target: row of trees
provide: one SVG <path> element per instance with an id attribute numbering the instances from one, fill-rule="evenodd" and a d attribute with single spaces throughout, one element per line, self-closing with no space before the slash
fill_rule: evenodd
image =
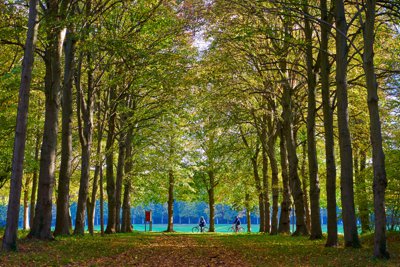
<path id="1" fill-rule="evenodd" d="M 99 198 L 102 212 L 106 185 L 108 222 L 105 230 L 102 222 L 101 233 L 130 232 L 131 203 L 168 202 L 168 231 L 173 231 L 173 204 L 175 200 L 206 201 L 209 206 L 209 218 L 215 218 L 215 203 L 231 204 L 237 210 L 258 208 L 260 215 L 260 232 L 273 234 L 290 233 L 290 212 L 293 201 L 296 217 L 295 235 L 310 235 L 313 240 L 322 238 L 320 207 L 325 206 L 328 211 L 328 231 L 327 246 L 337 246 L 337 205 L 342 207 L 345 246 L 360 247 L 355 214 L 360 216 L 363 231 L 368 231 L 372 187 L 375 239 L 374 256 L 388 259 L 386 243 L 385 191 L 387 182 L 383 149 L 394 155 L 398 147 L 399 133 L 395 118 L 398 113 L 397 69 L 399 60 L 396 49 L 398 6 L 390 1 L 377 3 L 372 0 L 362 2 L 289 0 L 285 1 L 206 1 L 198 0 L 178 1 L 160 0 L 148 1 L 88 0 L 43 2 L 30 0 L 28 11 L 22 2 L 8 2 L 0 7 L 5 15 L 0 34 L 1 46 L 5 48 L 1 82 L 8 91 L 5 95 L 7 125 L 0 130 L 16 129 L 13 153 L 9 138 L 3 141 L 14 161 L 3 160 L 0 182 L 4 183 L 11 171 L 11 185 L 2 187 L 9 193 L 7 225 L 3 241 L 4 250 L 16 249 L 18 218 L 22 191 L 26 226 L 30 207 L 30 238 L 53 239 L 54 235 L 70 235 L 72 226 L 69 208 L 72 201 L 78 202 L 73 234 L 85 234 L 84 221 L 88 219 L 89 232 L 93 234 L 95 203 Z M 398 203 L 398 180 L 389 185 L 391 203 Z M 54 203 L 57 207 L 56 228 L 51 232 L 51 213 Z M 19 74 L 21 78 L 17 115 L 14 96 Z M 390 142 L 383 143 L 380 115 L 387 121 L 383 126 Z M 338 188 L 336 167 L 340 165 L 340 193 Z M 20 40 L 26 35 L 22 27 L 28 23 L 25 45 Z M 388 171 L 389 177 L 397 177 L 395 168 Z M 22 52 L 24 48 L 22 69 L 18 67 Z M 210 219 L 210 231 L 214 231 L 214 220 Z M 385 105 L 378 105 L 378 94 Z M 378 92 L 378 82 L 385 91 Z"/>
<path id="2" fill-rule="evenodd" d="M 320 192 L 319 169 L 324 164 L 328 217 L 328 233 L 327 246 L 337 246 L 336 177 L 335 141 L 338 140 L 342 215 L 344 227 L 345 246 L 360 247 L 356 221 L 355 195 L 359 197 L 357 204 L 364 231 L 369 229 L 369 210 L 366 203 L 369 197 L 366 187 L 363 173 L 366 165 L 366 154 L 371 155 L 373 174 L 373 196 L 375 241 L 374 256 L 388 259 L 386 243 L 385 191 L 387 184 L 380 115 L 378 101 L 378 80 L 383 88 L 388 88 L 390 80 L 397 76 L 393 70 L 398 65 L 386 57 L 393 56 L 386 34 L 397 36 L 396 26 L 398 15 L 396 3 L 368 1 L 346 4 L 342 1 L 280 1 L 276 2 L 228 1 L 213 1 L 206 13 L 207 36 L 212 41 L 205 59 L 207 67 L 207 87 L 213 87 L 215 92 L 230 98 L 218 108 L 235 124 L 234 128 L 248 150 L 248 159 L 253 165 L 255 185 L 259 200 L 260 217 L 265 219 L 259 230 L 272 233 L 287 232 L 288 208 L 293 197 L 296 215 L 296 234 L 310 234 L 312 239 L 322 238 L 320 219 Z M 282 188 L 281 218 L 278 225 L 278 166 L 276 152 L 278 136 L 280 141 Z M 325 158 L 317 155 L 318 134 L 324 135 Z M 305 159 L 299 167 L 299 147 L 303 147 L 303 157 L 307 159 L 308 167 L 305 173 Z M 272 192 L 272 217 L 270 218 L 270 196 Z M 361 113 L 353 116 L 351 106 Z M 353 122 L 356 129 L 352 137 L 351 130 Z M 354 176 L 358 185 L 354 194 Z M 271 175 L 270 185 L 267 176 L 270 171 Z M 362 127 L 369 122 L 369 129 Z M 356 136 L 361 129 L 363 136 Z M 377 61 L 374 55 L 382 55 Z M 382 17 L 377 19 L 376 11 Z M 394 145 L 388 149 L 397 149 Z M 309 182 L 309 200 L 307 189 Z M 360 111 L 362 105 L 365 111 Z"/>

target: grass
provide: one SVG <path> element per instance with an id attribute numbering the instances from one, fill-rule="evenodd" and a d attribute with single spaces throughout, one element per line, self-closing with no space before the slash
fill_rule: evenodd
<path id="1" fill-rule="evenodd" d="M 19 241 L 19 252 L 6 253 L 0 252 L 0 266 L 120 266 L 124 265 L 171 266 L 274 266 L 383 266 L 400 266 L 400 233 L 389 233 L 388 238 L 389 250 L 392 258 L 388 261 L 378 261 L 372 258 L 373 235 L 369 234 L 361 237 L 363 247 L 359 249 L 345 248 L 324 248 L 325 240 L 310 241 L 307 237 L 273 236 L 258 234 L 246 234 L 207 233 L 201 234 L 179 233 L 151 233 L 136 232 L 129 234 L 120 234 L 101 236 L 97 233 L 93 236 L 87 235 L 79 237 L 62 237 L 50 242 L 23 239 Z"/>

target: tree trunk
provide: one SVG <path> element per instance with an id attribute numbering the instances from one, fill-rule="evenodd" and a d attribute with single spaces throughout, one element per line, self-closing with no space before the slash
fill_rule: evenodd
<path id="1" fill-rule="evenodd" d="M 119 146 L 119 150 L 117 166 L 116 183 L 116 216 L 115 220 L 116 224 L 116 230 L 117 232 L 121 232 L 121 206 L 122 188 L 124 173 L 125 158 L 126 146 L 125 148 L 126 143 L 126 139 L 124 134 L 122 133 L 120 137 Z"/>
<path id="2" fill-rule="evenodd" d="M 268 174 L 268 166 L 267 147 L 267 143 L 266 145 L 267 140 L 266 117 L 266 115 L 263 115 L 261 129 L 261 135 L 260 135 L 262 146 L 262 188 L 263 196 L 262 196 L 264 208 L 264 222 L 265 220 L 264 227 L 265 225 L 264 232 L 269 234 L 270 230 L 270 208 L 269 197 Z"/>
<path id="3" fill-rule="evenodd" d="M 125 180 L 123 206 L 121 232 L 132 232 L 133 230 L 131 222 L 131 215 L 130 196 L 131 188 L 132 164 L 132 139 L 133 131 L 132 127 L 129 127 L 126 136 L 125 144 L 126 148 L 125 174 Z"/>
<path id="4" fill-rule="evenodd" d="M 286 144 L 285 143 L 285 139 L 282 128 L 280 128 L 280 158 L 282 178 L 283 190 L 282 194 L 281 211 L 279 222 L 279 226 L 278 231 L 280 233 L 290 233 L 290 219 L 291 205 L 289 181 L 288 171 L 287 154 Z"/>
<path id="5" fill-rule="evenodd" d="M 245 196 L 246 209 L 247 225 L 247 232 L 250 233 L 251 233 L 251 221 L 250 204 L 250 194 L 248 193 L 246 193 Z"/>
<path id="6" fill-rule="evenodd" d="M 378 85 L 376 79 L 374 64 L 374 35 L 376 0 L 366 0 L 366 15 L 364 35 L 364 48 L 363 63 L 366 79 L 368 95 L 367 99 L 370 122 L 370 136 L 372 147 L 372 156 L 374 175 L 373 187 L 374 199 L 375 228 L 374 241 L 374 256 L 378 258 L 389 258 L 390 256 L 387 250 L 386 239 L 386 224 L 385 201 L 385 191 L 387 186 L 387 182 L 385 166 L 385 157 L 382 146 L 382 138 L 378 99 Z"/>
<path id="7" fill-rule="evenodd" d="M 258 196 L 259 211 L 260 217 L 260 223 L 259 232 L 265 232 L 265 209 L 263 195 L 262 191 L 261 180 L 259 176 L 257 158 L 252 157 L 254 158 L 251 159 L 252 162 L 254 179 L 255 179 L 256 188 Z"/>
<path id="8" fill-rule="evenodd" d="M 100 101 L 97 106 L 97 138 L 96 159 L 96 163 L 93 181 L 92 191 L 91 196 L 91 200 L 88 207 L 88 229 L 90 234 L 93 235 L 94 233 L 94 220 L 95 216 L 96 198 L 99 181 L 98 182 L 99 178 L 101 166 L 103 162 L 101 154 L 101 144 L 103 137 L 103 127 L 104 123 L 101 119 L 101 118 Z"/>
<path id="9" fill-rule="evenodd" d="M 57 203 L 56 226 L 55 225 L 54 235 L 70 235 L 69 219 L 69 194 L 70 180 L 72 172 L 72 123 L 73 117 L 72 94 L 74 67 L 75 41 L 73 35 L 75 34 L 70 30 L 67 31 L 65 45 L 64 43 L 65 58 L 64 79 L 62 101 L 62 144 L 61 161 L 59 177 Z"/>
<path id="10" fill-rule="evenodd" d="M 298 158 L 296 152 L 296 144 L 293 133 L 293 129 L 292 98 L 292 89 L 289 84 L 286 63 L 282 62 L 280 68 L 285 74 L 283 85 L 283 92 L 282 103 L 283 111 L 282 115 L 283 119 L 283 129 L 286 141 L 288 161 L 289 163 L 289 183 L 294 201 L 295 206 L 296 218 L 296 229 L 293 235 L 308 235 L 308 231 L 307 226 L 305 222 L 305 208 L 304 203 L 303 192 L 301 188 L 301 182 L 298 173 Z"/>
<path id="11" fill-rule="evenodd" d="M 361 150 L 360 155 L 360 166 L 359 164 L 358 157 L 357 153 L 354 158 L 355 178 L 356 184 L 355 188 L 356 192 L 356 199 L 358 203 L 359 215 L 361 223 L 361 228 L 363 233 L 369 232 L 371 230 L 370 225 L 370 221 L 369 217 L 370 213 L 368 208 L 369 204 L 366 187 L 365 175 L 364 172 L 366 164 L 366 152 Z"/>
<path id="12" fill-rule="evenodd" d="M 29 11 L 28 30 L 25 45 L 24 57 L 22 66 L 21 81 L 19 91 L 19 97 L 14 144 L 12 167 L 12 171 L 9 196 L 9 202 L 7 212 L 6 230 L 3 237 L 2 248 L 7 251 L 12 250 L 17 250 L 17 238 L 18 224 L 20 205 L 21 192 L 23 173 L 23 167 L 27 127 L 27 121 L 29 102 L 30 89 L 34 59 L 34 55 L 38 26 L 36 22 L 38 0 L 30 0 L 29 7 Z"/>
<path id="13" fill-rule="evenodd" d="M 88 71 L 87 75 L 88 79 L 87 90 L 87 98 L 85 99 L 80 83 L 81 62 L 80 61 L 76 84 L 77 88 L 77 111 L 79 134 L 82 152 L 81 157 L 81 173 L 79 191 L 77 208 L 74 235 L 84 235 L 85 218 L 86 206 L 88 197 L 90 173 L 90 159 L 92 142 L 93 128 L 93 117 L 94 95 L 93 69 L 92 68 L 91 58 L 90 54 L 87 58 L 88 64 Z M 83 120 L 83 126 L 81 125 Z"/>
<path id="14" fill-rule="evenodd" d="M 28 230 L 30 227 L 28 215 L 29 211 L 29 204 L 28 206 L 29 198 L 29 188 L 30 180 L 28 175 L 26 178 L 26 179 L 24 187 L 23 207 L 23 228 L 24 230 Z"/>
<path id="15" fill-rule="evenodd" d="M 308 169 L 310 189 L 310 206 L 311 216 L 310 225 L 311 223 L 310 239 L 319 239 L 323 238 L 320 217 L 320 190 L 318 174 L 318 164 L 315 131 L 316 101 L 316 75 L 314 71 L 312 37 L 312 29 L 309 17 L 308 1 L 305 1 L 304 8 L 304 15 L 305 27 L 304 27 L 306 43 L 306 61 L 307 73 L 308 95 L 307 122 L 307 141 Z"/>
<path id="16" fill-rule="evenodd" d="M 340 155 L 341 169 L 341 189 L 342 211 L 345 245 L 347 247 L 360 247 L 360 242 L 358 237 L 355 212 L 353 182 L 353 167 L 351 139 L 349 127 L 347 85 L 347 66 L 348 60 L 347 31 L 348 27 L 346 22 L 344 4 L 343 0 L 336 0 L 336 26 L 337 30 L 336 35 L 336 83 L 337 105 Z"/>
<path id="17" fill-rule="evenodd" d="M 304 198 L 305 212 L 306 222 L 307 228 L 311 229 L 311 219 L 309 206 L 308 195 L 307 187 L 308 185 L 307 181 L 306 168 L 306 143 L 303 143 L 302 148 L 302 160 L 301 167 L 300 172 L 301 170 L 302 184 L 304 194 Z"/>
<path id="18" fill-rule="evenodd" d="M 124 189 L 124 193 L 122 211 L 122 213 L 121 232 L 126 233 L 132 232 L 133 230 L 131 222 L 131 214 L 130 207 L 131 209 L 130 202 L 130 195 L 131 185 L 130 181 L 127 179 L 125 180 Z"/>
<path id="19" fill-rule="evenodd" d="M 116 107 L 116 103 L 113 103 L 115 99 L 115 88 L 110 88 L 110 103 L 113 107 L 110 111 L 110 115 L 108 123 L 108 131 L 106 145 L 106 174 L 107 186 L 106 186 L 108 201 L 108 220 L 107 227 L 104 233 L 110 234 L 116 232 L 116 220 L 115 222 L 116 214 L 116 201 L 115 182 L 113 166 L 114 162 L 114 154 L 113 150 L 115 130 L 115 118 L 116 116 L 115 111 Z"/>
<path id="20" fill-rule="evenodd" d="M 88 230 L 91 235 L 93 235 L 94 231 L 94 226 L 92 222 L 94 222 L 95 210 L 94 211 L 95 206 L 91 203 L 90 197 L 88 197 L 86 202 L 86 209 L 88 225 Z"/>
<path id="21" fill-rule="evenodd" d="M 104 229 L 104 195 L 103 184 L 104 186 L 103 177 L 103 168 L 101 163 L 100 167 L 100 171 L 99 169 L 100 175 L 100 179 L 99 183 L 100 187 L 100 224 L 101 235 L 103 236 L 105 232 Z"/>
<path id="22" fill-rule="evenodd" d="M 213 171 L 209 171 L 208 174 L 209 178 L 210 186 L 208 190 L 209 204 L 209 222 L 210 226 L 209 228 L 209 232 L 215 232 L 215 224 L 214 220 L 215 216 L 215 199 L 214 195 L 215 191 L 215 177 Z"/>
<path id="23" fill-rule="evenodd" d="M 167 232 L 173 232 L 173 211 L 174 193 L 174 183 L 175 183 L 174 179 L 174 175 L 172 170 L 171 169 L 168 173 L 169 179 L 168 199 L 168 223 Z"/>
<path id="24" fill-rule="evenodd" d="M 328 21 L 328 13 L 327 0 L 321 0 L 320 4 L 322 21 L 321 26 L 321 87 L 322 95 L 323 115 L 325 146 L 326 170 L 326 181 L 327 203 L 327 221 L 327 228 L 328 234 L 325 246 L 328 247 L 334 247 L 338 245 L 337 227 L 336 196 L 336 167 L 334 151 L 334 140 L 333 117 L 333 110 L 331 106 L 330 95 L 330 80 L 329 82 L 330 69 L 328 49 L 328 44 L 330 31 L 330 26 L 324 23 Z"/>
<path id="25" fill-rule="evenodd" d="M 88 230 L 91 235 L 95 234 L 94 233 L 94 223 L 96 202 L 96 198 L 98 183 L 100 168 L 101 161 L 96 164 L 95 171 L 93 181 L 92 193 L 91 194 L 91 199 L 88 198 L 87 209 L 88 215 L 87 213 L 88 221 Z M 101 153 L 97 154 L 99 156 L 100 154 Z"/>
<path id="26" fill-rule="evenodd" d="M 271 226 L 271 230 L 270 234 L 275 236 L 278 232 L 278 212 L 279 190 L 279 181 L 278 174 L 279 176 L 278 164 L 276 158 L 275 151 L 276 135 L 274 136 L 269 138 L 269 142 L 268 147 L 268 153 L 270 161 L 272 176 L 272 180 L 271 184 L 272 190 L 272 211 Z"/>
<path id="27" fill-rule="evenodd" d="M 38 174 L 38 170 L 36 166 L 35 167 L 33 171 L 32 185 L 30 203 L 30 214 L 29 221 L 30 226 L 34 225 L 33 224 L 35 205 L 37 192 Z M 34 162 L 38 164 L 39 159 L 40 143 L 40 132 L 41 131 L 37 130 L 35 144 L 35 149 Z"/>
<path id="28" fill-rule="evenodd" d="M 34 222 L 28 237 L 42 239 L 54 239 L 51 231 L 52 213 L 52 199 L 54 183 L 56 153 L 57 145 L 58 123 L 58 117 L 60 102 L 59 94 L 60 90 L 61 68 L 61 56 L 64 30 L 60 27 L 51 26 L 47 30 L 47 42 L 48 46 L 45 51 L 45 63 L 46 67 L 45 82 L 45 94 L 46 98 L 45 105 L 45 118 L 41 153 L 39 179 L 38 196 L 35 212 Z M 51 3 L 47 10 L 46 16 L 51 24 L 57 23 L 61 18 L 58 9 L 59 3 Z"/>

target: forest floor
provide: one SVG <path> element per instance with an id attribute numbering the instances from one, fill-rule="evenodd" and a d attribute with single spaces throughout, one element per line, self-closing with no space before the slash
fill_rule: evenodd
<path id="1" fill-rule="evenodd" d="M 324 248 L 324 240 L 311 241 L 306 237 L 273 236 L 258 234 L 223 234 L 205 233 L 201 234 L 169 233 L 151 233 L 135 232 L 131 234 L 123 234 L 107 235 L 103 237 L 99 235 L 79 237 L 63 237 L 51 242 L 21 239 L 19 243 L 19 252 L 6 253 L 0 252 L 0 266 L 275 266 L 373 266 L 400 266 L 400 233 L 390 233 L 388 240 L 389 249 L 392 258 L 388 261 L 378 261 L 372 258 L 373 235 L 369 234 L 361 237 L 363 248 L 359 249 L 343 248 Z"/>

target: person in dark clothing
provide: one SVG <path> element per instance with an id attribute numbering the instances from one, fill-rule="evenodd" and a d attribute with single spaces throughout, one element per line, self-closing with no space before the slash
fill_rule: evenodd
<path id="1" fill-rule="evenodd" d="M 236 216 L 234 221 L 233 223 L 234 229 L 235 227 L 235 232 L 238 232 L 239 228 L 239 227 L 241 224 L 239 217 L 240 216 Z"/>
<path id="2" fill-rule="evenodd" d="M 199 222 L 200 231 L 203 232 L 204 230 L 205 225 L 206 227 L 206 222 L 203 216 L 201 216 Z"/>

